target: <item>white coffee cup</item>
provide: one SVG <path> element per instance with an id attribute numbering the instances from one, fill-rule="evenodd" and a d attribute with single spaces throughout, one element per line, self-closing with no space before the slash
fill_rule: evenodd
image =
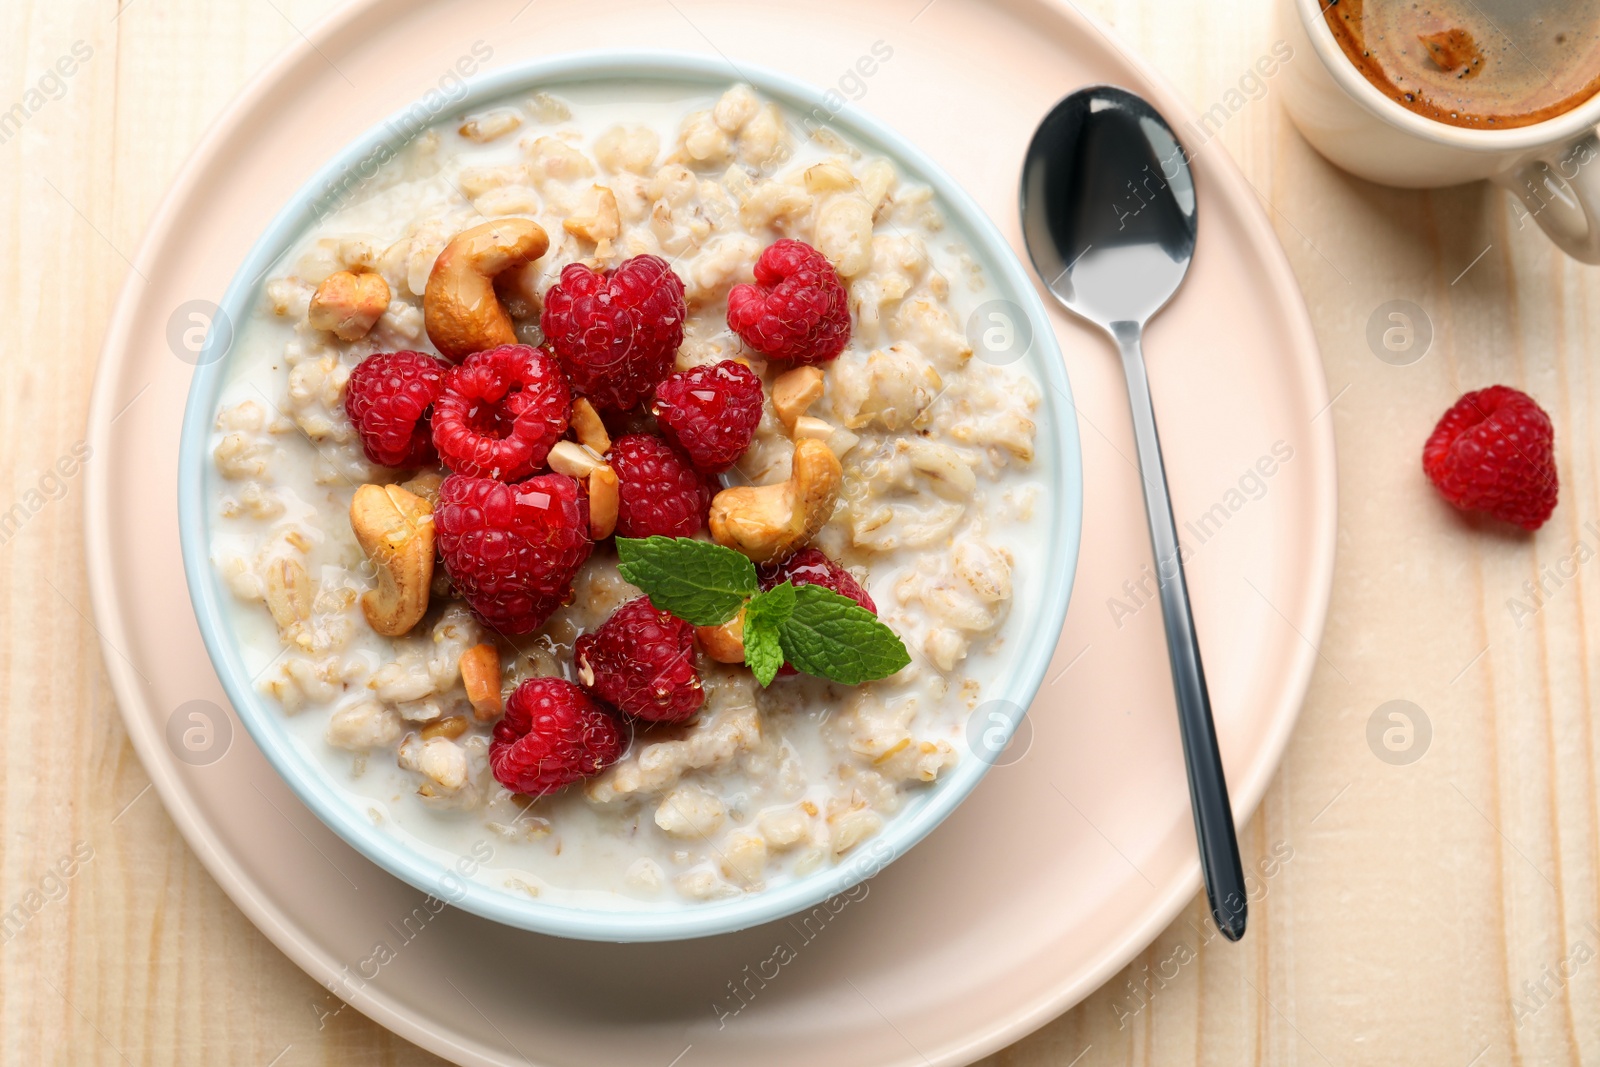
<path id="1" fill-rule="evenodd" d="M 1306 139 L 1326 158 L 1346 171 L 1379 184 L 1403 187 L 1439 187 L 1486 179 L 1512 191 L 1525 211 L 1563 250 L 1584 263 L 1600 263 L 1600 166 L 1590 165 L 1600 162 L 1600 94 L 1558 116 L 1533 125 L 1498 130 L 1468 129 L 1434 121 L 1404 107 L 1371 83 L 1346 56 L 1325 19 L 1326 0 L 1278 0 L 1280 31 L 1292 48 L 1295 60 L 1284 64 L 1283 100 L 1291 117 Z"/>

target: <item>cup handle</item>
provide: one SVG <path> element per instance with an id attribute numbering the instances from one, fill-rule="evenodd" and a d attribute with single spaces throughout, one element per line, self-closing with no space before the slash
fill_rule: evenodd
<path id="1" fill-rule="evenodd" d="M 1525 160 L 1493 180 L 1517 197 L 1526 212 L 1519 219 L 1519 228 L 1531 218 L 1564 251 L 1579 261 L 1590 264 L 1600 263 L 1600 136 L 1592 131 L 1550 155 Z"/>

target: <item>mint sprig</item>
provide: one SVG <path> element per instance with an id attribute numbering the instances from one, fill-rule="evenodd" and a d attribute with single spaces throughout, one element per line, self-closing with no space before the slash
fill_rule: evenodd
<path id="1" fill-rule="evenodd" d="M 909 653 L 894 631 L 854 601 L 821 586 L 784 583 L 761 592 L 756 569 L 748 558 L 730 549 L 695 539 L 654 536 L 644 539 L 616 538 L 622 576 L 649 596 L 654 605 L 696 626 L 720 626 L 742 613 L 745 661 L 762 686 L 769 685 L 785 662 L 806 673 L 851 685 L 892 675 L 910 663 Z"/>

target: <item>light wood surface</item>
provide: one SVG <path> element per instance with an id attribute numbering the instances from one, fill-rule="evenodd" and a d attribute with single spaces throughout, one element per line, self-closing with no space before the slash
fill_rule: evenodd
<path id="1" fill-rule="evenodd" d="M 1593 624 L 1600 631 L 1600 376 L 1591 371 L 1600 271 L 1568 262 L 1497 193 L 1479 185 L 1426 193 L 1379 189 L 1334 172 L 1296 136 L 1268 79 L 1258 100 L 1246 73 L 1278 38 L 1265 0 L 1098 0 L 1086 4 L 1205 110 L 1221 100 L 1232 112 L 1219 137 L 1263 198 L 1307 296 L 1323 351 L 1341 462 L 1338 571 L 1318 671 L 1282 769 L 1241 841 L 1261 875 L 1246 942 L 1205 941 L 1198 899 L 1129 969 L 1060 1020 L 986 1062 L 986 1067 L 1094 1067 L 1107 1064 L 1435 1064 L 1451 1067 L 1600 1062 L 1600 811 L 1597 807 Z M 341 1006 L 257 933 L 214 884 L 164 814 L 125 735 L 99 662 L 82 561 L 82 483 L 74 461 L 106 319 L 148 217 L 204 128 L 246 80 L 338 0 L 121 0 L 9 0 L 0 6 L 0 114 L 24 104 L 20 133 L 0 128 L 0 513 L 24 504 L 25 521 L 0 531 L 0 706 L 5 740 L 0 798 L 0 912 L 27 915 L 0 933 L 0 1055 L 7 1064 L 419 1064 L 440 1062 Z M 1460 519 L 1433 498 L 1417 467 L 1421 440 L 1458 393 L 1500 381 L 1529 390 L 1555 420 L 1563 501 L 1549 525 L 1531 538 Z M 1380 362 L 1366 341 L 1374 310 L 1395 299 L 1419 304 L 1432 324 L 1432 350 L 1409 367 Z M 1368 739 L 1374 712 L 1392 700 L 1412 701 L 1432 728 L 1409 764 Z M 47 76 L 63 56 L 77 56 L 71 76 Z"/>

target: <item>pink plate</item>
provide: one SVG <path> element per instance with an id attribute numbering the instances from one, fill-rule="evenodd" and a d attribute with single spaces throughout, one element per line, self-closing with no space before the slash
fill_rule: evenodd
<path id="1" fill-rule="evenodd" d="M 1079 407 L 1086 517 L 1074 599 L 1050 675 L 1014 747 L 964 805 L 923 844 L 836 910 L 698 942 L 614 946 L 562 941 L 508 929 L 451 909 L 433 915 L 417 892 L 366 863 L 296 802 L 228 711 L 183 592 L 174 477 L 180 417 L 192 370 L 188 340 L 260 231 L 298 186 L 345 143 L 407 101 L 451 83 L 458 60 L 481 69 L 563 51 L 650 47 L 728 56 L 731 82 L 740 56 L 829 88 L 915 141 L 972 193 L 1022 252 L 1015 209 L 1019 160 L 1035 123 L 1058 97 L 1087 82 L 1116 82 L 1151 97 L 1190 139 L 1185 103 L 1071 8 L 1044 0 L 921 0 L 865 5 L 849 0 L 479 0 L 471 5 L 413 0 L 357 0 L 271 66 L 209 133 L 153 222 L 108 336 L 92 409 L 89 497 L 89 562 L 105 657 L 130 734 L 173 819 L 226 892 L 275 943 L 318 981 L 400 1035 L 461 1064 L 870 1065 L 969 1064 L 1075 1004 L 1146 945 L 1198 891 L 1198 868 L 1160 620 L 1150 596 L 1148 541 L 1119 367 L 1105 340 L 1060 314 L 1056 322 Z M 1328 599 L 1335 532 L 1335 456 L 1320 363 L 1299 291 L 1265 218 L 1219 145 L 1196 153 L 1201 222 L 1198 255 L 1185 288 L 1149 331 L 1147 352 L 1226 768 L 1240 818 L 1253 812 L 1279 760 L 1307 684 Z M 215 704 L 203 745 L 184 731 Z"/>

